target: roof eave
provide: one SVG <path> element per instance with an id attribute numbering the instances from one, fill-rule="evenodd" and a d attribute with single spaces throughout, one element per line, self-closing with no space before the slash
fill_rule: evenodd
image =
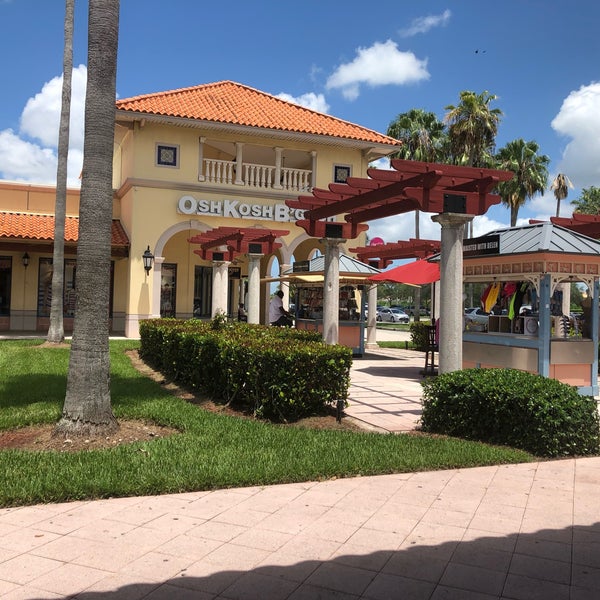
<path id="1" fill-rule="evenodd" d="M 400 143 L 396 145 L 373 142 L 373 141 L 339 137 L 327 135 L 282 130 L 204 120 L 154 114 L 116 109 L 116 121 L 132 123 L 145 121 L 163 125 L 230 133 L 238 135 L 249 135 L 274 139 L 301 141 L 308 143 L 316 143 L 338 147 L 352 148 L 361 150 L 365 156 L 375 159 L 388 155 L 396 151 Z"/>

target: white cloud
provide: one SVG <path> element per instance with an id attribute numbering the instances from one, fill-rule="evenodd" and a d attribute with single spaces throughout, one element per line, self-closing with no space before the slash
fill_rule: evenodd
<path id="1" fill-rule="evenodd" d="M 495 220 L 484 214 L 485 215 L 476 216 L 473 220 L 473 237 L 477 237 L 482 236 L 492 231 L 499 229 L 505 229 L 509 226 L 505 223 Z"/>
<path id="2" fill-rule="evenodd" d="M 435 27 L 448 25 L 451 15 L 451 11 L 447 9 L 440 15 L 429 15 L 424 17 L 420 17 L 413 20 L 408 28 L 403 29 L 399 32 L 402 37 L 410 37 L 421 33 L 425 33 Z"/>
<path id="3" fill-rule="evenodd" d="M 361 83 L 372 87 L 376 87 L 384 85 L 401 85 L 414 83 L 429 79 L 430 75 L 427 70 L 427 59 L 423 60 L 418 59 L 413 53 L 400 51 L 395 42 L 389 40 L 383 43 L 377 42 L 368 48 L 358 48 L 356 57 L 352 62 L 340 65 L 328 79 L 326 83 L 326 89 L 341 89 L 343 96 L 352 101 L 358 97 Z"/>
<path id="4" fill-rule="evenodd" d="M 565 149 L 557 171 L 566 174 L 577 188 L 588 187 L 593 185 L 600 186 L 600 162 L 598 158 L 600 154 L 600 83 L 594 82 L 589 85 L 580 87 L 577 91 L 572 91 L 564 101 L 558 114 L 551 122 L 553 129 L 562 135 L 571 139 Z"/>
<path id="5" fill-rule="evenodd" d="M 280 93 L 275 96 L 288 102 L 294 103 L 309 109 L 324 113 L 329 112 L 329 106 L 326 101 L 324 96 L 321 94 L 317 94 L 310 92 L 297 97 L 291 95 L 286 93 Z"/>
<path id="6" fill-rule="evenodd" d="M 415 238 L 415 211 L 410 212 L 369 222 L 369 229 L 367 233 L 370 239 L 375 237 L 379 237 L 383 239 L 385 243 L 394 243 L 398 241 L 407 240 L 411 238 Z M 439 240 L 441 236 L 441 230 L 439 225 L 431 220 L 432 213 L 420 213 L 419 229 L 420 233 L 420 238 Z"/>
<path id="7" fill-rule="evenodd" d="M 0 131 L 0 164 L 2 168 L 2 178 L 7 180 L 32 182 L 48 184 L 53 184 L 56 179 L 56 157 L 52 149 L 45 148 L 21 138 L 11 130 Z"/>
<path id="8" fill-rule="evenodd" d="M 392 168 L 390 163 L 390 159 L 387 157 L 383 157 L 375 161 L 371 162 L 369 166 L 372 168 L 387 170 L 391 170 Z"/>
<path id="9" fill-rule="evenodd" d="M 0 174 L 4 179 L 49 184 L 55 184 L 56 180 L 58 135 L 62 97 L 62 74 L 44 84 L 40 92 L 28 100 L 21 115 L 19 133 L 9 130 L 0 131 Z M 85 89 L 86 87 L 87 71 L 85 64 L 73 69 L 72 82 L 69 158 L 68 163 L 68 186 L 80 186 L 79 176 L 82 168 L 83 156 Z"/>

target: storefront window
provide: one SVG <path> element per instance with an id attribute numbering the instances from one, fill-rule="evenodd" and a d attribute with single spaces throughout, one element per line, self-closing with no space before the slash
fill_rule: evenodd
<path id="1" fill-rule="evenodd" d="M 10 301 L 11 279 L 11 273 L 12 261 L 11 257 L 0 257 L 0 316 L 9 316 L 10 312 Z"/>
<path id="2" fill-rule="evenodd" d="M 38 291 L 38 303 L 37 312 L 39 317 L 49 317 L 51 312 L 53 263 L 52 258 L 40 258 L 39 268 Z M 76 271 L 76 260 L 67 258 L 64 262 L 63 316 L 67 318 L 74 318 L 76 291 L 75 293 Z M 109 299 L 110 297 L 109 314 L 112 315 L 113 276 L 113 263 L 111 262 L 110 286 Z"/>
<path id="3" fill-rule="evenodd" d="M 212 267 L 195 266 L 194 279 L 194 309 L 193 313 L 195 318 L 210 317 L 211 312 L 212 290 Z"/>
<path id="4" fill-rule="evenodd" d="M 176 264 L 164 263 L 161 270 L 161 300 L 160 311 L 161 317 L 176 317 L 176 282 L 177 266 Z"/>

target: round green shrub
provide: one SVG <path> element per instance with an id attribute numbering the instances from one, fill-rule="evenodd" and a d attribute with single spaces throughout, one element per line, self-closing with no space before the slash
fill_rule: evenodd
<path id="1" fill-rule="evenodd" d="M 544 457 L 587 455 L 597 454 L 600 449 L 600 423 L 597 404 L 594 398 L 580 395 L 575 388 L 556 380 L 512 369 L 483 369 L 473 368 L 446 373 L 423 381 L 423 407 L 421 426 L 423 431 L 514 447 Z"/>

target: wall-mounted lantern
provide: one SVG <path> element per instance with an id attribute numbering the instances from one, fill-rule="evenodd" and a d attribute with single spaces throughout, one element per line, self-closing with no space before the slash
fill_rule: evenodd
<path id="1" fill-rule="evenodd" d="M 154 259 L 154 256 L 150 250 L 149 246 L 149 244 L 147 248 L 144 252 L 142 256 L 144 269 L 146 272 L 148 275 L 152 267 Z"/>

